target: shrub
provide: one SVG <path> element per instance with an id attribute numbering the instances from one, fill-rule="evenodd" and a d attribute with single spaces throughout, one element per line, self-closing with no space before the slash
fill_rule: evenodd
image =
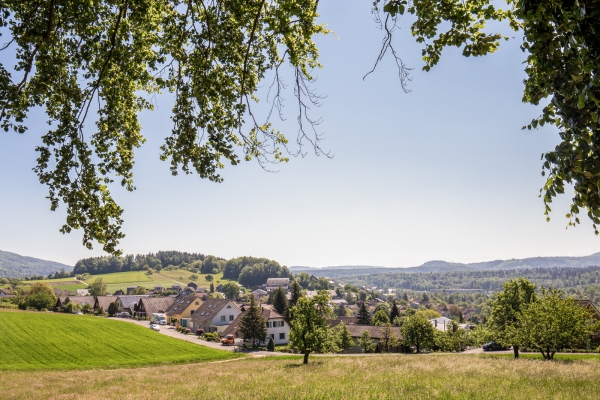
<path id="1" fill-rule="evenodd" d="M 204 334 L 204 329 L 201 328 L 196 330 L 196 335 L 200 336 Z"/>
<path id="2" fill-rule="evenodd" d="M 191 333 L 191 329 L 187 328 L 185 328 L 184 332 L 185 334 L 189 334 Z"/>
<path id="3" fill-rule="evenodd" d="M 273 352 L 275 348 L 273 337 L 270 337 L 267 347 L 267 350 Z"/>

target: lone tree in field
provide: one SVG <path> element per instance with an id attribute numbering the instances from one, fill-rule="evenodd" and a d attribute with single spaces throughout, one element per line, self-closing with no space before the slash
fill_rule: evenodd
<path id="1" fill-rule="evenodd" d="M 290 334 L 290 346 L 300 353 L 304 354 L 304 364 L 308 364 L 308 359 L 311 352 L 323 352 L 327 349 L 328 335 L 328 329 L 327 318 L 330 314 L 331 310 L 328 304 L 330 297 L 326 294 L 319 294 L 310 299 L 304 297 L 300 298 L 295 306 L 290 310 L 293 317 Z"/>
<path id="2" fill-rule="evenodd" d="M 594 320 L 589 310 L 576 304 L 574 299 L 564 297 L 564 293 L 557 289 L 547 289 L 542 287 L 540 296 L 537 300 L 526 305 L 519 316 L 520 322 L 516 336 L 522 345 L 540 352 L 546 360 L 552 360 L 555 353 L 572 348 L 584 347 L 590 336 L 600 328 L 600 323 Z"/>
<path id="3" fill-rule="evenodd" d="M 103 282 L 103 278 L 97 278 L 90 284 L 88 288 L 90 295 L 95 296 L 105 296 L 107 293 L 107 284 Z"/>
<path id="4" fill-rule="evenodd" d="M 273 306 L 274 308 L 279 314 L 284 315 L 286 314 L 288 306 L 288 303 L 285 291 L 282 287 L 280 287 L 273 292 L 275 292 L 273 296 Z"/>
<path id="5" fill-rule="evenodd" d="M 417 354 L 424 348 L 428 348 L 433 345 L 434 337 L 434 329 L 431 323 L 423 316 L 418 314 L 405 317 L 404 321 L 401 328 L 401 332 L 404 344 L 410 347 L 415 347 Z"/>
<path id="6" fill-rule="evenodd" d="M 535 290 L 536 286 L 528 280 L 524 278 L 519 278 L 510 280 L 503 285 L 504 289 L 497 294 L 497 299 L 493 302 L 491 315 L 487 322 L 488 327 L 493 333 L 495 340 L 506 346 L 513 346 L 514 357 L 519 358 L 520 335 L 518 333 L 522 326 L 520 317 L 521 313 L 526 306 L 535 301 L 536 297 Z"/>
<path id="7" fill-rule="evenodd" d="M 357 314 L 356 320 L 357 324 L 366 325 L 370 325 L 371 323 L 371 316 L 368 310 L 365 302 L 363 301 L 360 308 L 358 313 Z"/>
<path id="8" fill-rule="evenodd" d="M 249 307 L 240 320 L 239 330 L 243 339 L 252 341 L 254 348 L 261 342 L 264 342 L 267 334 L 266 321 L 262 316 L 262 310 L 254 298 L 254 296 L 250 296 L 250 305 Z"/>
<path id="9" fill-rule="evenodd" d="M 57 303 L 57 298 L 52 287 L 48 283 L 42 282 L 37 282 L 32 285 L 26 297 L 26 303 L 27 307 L 31 307 L 37 310 L 46 309 L 51 309 L 55 307 Z"/>

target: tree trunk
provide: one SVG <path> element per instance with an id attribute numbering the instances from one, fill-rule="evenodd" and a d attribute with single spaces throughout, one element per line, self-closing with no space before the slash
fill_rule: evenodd
<path id="1" fill-rule="evenodd" d="M 519 358 L 519 346 L 513 345 L 514 358 L 516 359 Z"/>
<path id="2" fill-rule="evenodd" d="M 308 360 L 309 356 L 310 353 L 306 352 L 304 355 L 304 359 L 303 363 L 306 364 L 308 364 Z"/>

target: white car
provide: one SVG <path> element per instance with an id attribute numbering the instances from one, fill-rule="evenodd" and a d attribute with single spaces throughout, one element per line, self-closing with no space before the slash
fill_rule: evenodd
<path id="1" fill-rule="evenodd" d="M 160 326 L 156 324 L 150 324 L 150 329 L 151 329 L 158 332 L 159 330 L 160 332 Z"/>

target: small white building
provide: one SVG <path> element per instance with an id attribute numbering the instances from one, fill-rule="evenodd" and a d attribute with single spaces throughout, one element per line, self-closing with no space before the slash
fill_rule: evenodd
<path id="1" fill-rule="evenodd" d="M 79 296 L 89 296 L 90 294 L 88 289 L 76 289 L 76 295 Z"/>
<path id="2" fill-rule="evenodd" d="M 281 287 L 286 291 L 288 290 L 289 286 L 289 278 L 269 278 L 267 279 L 266 288 L 266 292 L 270 292 L 277 289 Z"/>

